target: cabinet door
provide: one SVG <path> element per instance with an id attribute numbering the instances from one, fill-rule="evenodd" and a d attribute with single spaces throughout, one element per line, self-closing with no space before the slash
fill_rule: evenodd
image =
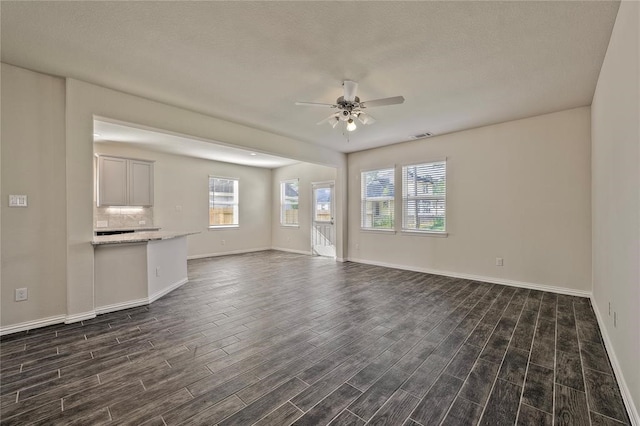
<path id="1" fill-rule="evenodd" d="M 98 206 L 123 206 L 127 205 L 127 176 L 128 168 L 127 159 L 100 156 L 98 166 Z"/>
<path id="2" fill-rule="evenodd" d="M 149 206 L 153 205 L 153 163 L 136 160 L 129 160 L 129 201 L 128 205 L 133 206 Z"/>

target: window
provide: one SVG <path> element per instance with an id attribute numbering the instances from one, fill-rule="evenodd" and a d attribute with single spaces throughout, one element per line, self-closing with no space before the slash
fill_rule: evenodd
<path id="1" fill-rule="evenodd" d="M 298 226 L 299 222 L 299 182 L 297 178 L 293 180 L 281 181 L 281 225 L 286 226 Z"/>
<path id="2" fill-rule="evenodd" d="M 394 196 L 395 168 L 385 169 L 362 172 L 361 177 L 361 229 L 394 229 Z"/>
<path id="3" fill-rule="evenodd" d="M 239 183 L 238 179 L 213 177 L 209 176 L 209 227 L 237 227 L 239 224 L 239 212 L 238 208 L 239 202 Z"/>
<path id="4" fill-rule="evenodd" d="M 446 229 L 446 161 L 441 161 L 402 167 L 403 195 L 403 231 L 438 232 L 444 233 Z"/>

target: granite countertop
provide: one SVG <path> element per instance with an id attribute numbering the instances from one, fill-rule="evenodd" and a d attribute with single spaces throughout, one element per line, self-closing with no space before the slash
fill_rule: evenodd
<path id="1" fill-rule="evenodd" d="M 135 243 L 170 239 L 190 235 L 197 234 L 200 232 L 179 232 L 157 231 L 150 231 L 148 232 L 140 232 L 121 234 L 101 236 L 94 236 L 91 242 L 93 246 L 108 244 Z"/>

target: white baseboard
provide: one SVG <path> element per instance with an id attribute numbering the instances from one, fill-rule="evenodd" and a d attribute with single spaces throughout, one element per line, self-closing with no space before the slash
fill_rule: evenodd
<path id="1" fill-rule="evenodd" d="M 481 276 L 469 274 L 415 267 L 366 260 L 353 258 L 348 258 L 348 261 L 391 268 L 431 274 L 471 280 L 491 283 L 543 291 L 581 297 L 591 297 L 591 291 L 579 290 L 540 284 L 511 280 L 493 277 Z"/>
<path id="2" fill-rule="evenodd" d="M 298 250 L 286 248 L 276 247 L 271 247 L 271 250 L 281 251 L 286 252 L 298 254 L 307 255 L 312 255 L 311 250 L 306 251 L 302 250 Z"/>
<path id="3" fill-rule="evenodd" d="M 154 294 L 150 295 L 147 301 L 148 304 L 152 303 L 161 297 L 176 289 L 184 284 L 188 282 L 188 278 L 184 278 L 179 281 L 170 285 L 170 286 Z"/>
<path id="4" fill-rule="evenodd" d="M 187 256 L 187 260 L 199 259 L 212 257 L 216 257 L 237 254 L 251 253 L 253 252 L 266 251 L 272 249 L 269 247 L 265 247 L 261 248 L 245 249 L 213 253 L 205 254 L 193 255 Z"/>
<path id="5" fill-rule="evenodd" d="M 56 324 L 64 323 L 67 315 L 59 315 L 50 317 L 16 324 L 3 327 L 0 327 L 0 335 L 4 335 L 43 327 Z"/>
<path id="6" fill-rule="evenodd" d="M 150 300 L 147 298 L 144 298 L 131 301 L 118 303 L 113 304 L 95 308 L 95 311 L 98 315 L 117 311 L 136 307 L 148 304 Z"/>
<path id="7" fill-rule="evenodd" d="M 640 417 L 638 409 L 634 404 L 630 390 L 624 378 L 621 367 L 612 343 L 608 334 L 603 317 L 597 304 L 594 297 L 591 297 L 592 304 L 609 358 L 611 362 L 616 379 L 620 388 L 624 403 L 633 426 L 640 426 Z"/>
<path id="8" fill-rule="evenodd" d="M 66 315 L 65 321 L 63 321 L 67 324 L 78 322 L 95 318 L 96 314 L 95 310 L 91 311 L 77 314 L 70 315 Z"/>

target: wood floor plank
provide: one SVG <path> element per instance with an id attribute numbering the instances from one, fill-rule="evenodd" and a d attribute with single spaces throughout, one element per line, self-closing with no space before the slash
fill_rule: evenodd
<path id="1" fill-rule="evenodd" d="M 409 374 L 399 369 L 391 369 L 370 387 L 356 400 L 347 408 L 352 412 L 367 422 L 378 410 L 396 391 L 409 376 Z"/>
<path id="2" fill-rule="evenodd" d="M 61 324 L 0 337 L 0 422 L 4 424 L 136 424 L 155 426 L 186 424 L 239 424 L 284 425 L 295 422 L 338 425 L 389 424 L 393 425 L 460 424 L 545 424 L 583 423 L 588 415 L 592 424 L 630 424 L 589 299 L 487 283 L 275 251 L 266 251 L 188 261 L 189 282 L 149 305 L 106 314 L 73 324 Z"/>
<path id="3" fill-rule="evenodd" d="M 554 370 L 550 369 L 530 363 L 525 383 L 523 395 L 523 402 L 528 405 L 551 414 L 553 409 Z"/>
<path id="4" fill-rule="evenodd" d="M 462 380 L 446 374 L 443 374 L 434 384 L 410 416 L 410 418 L 424 425 L 431 424 L 439 424 L 453 402 L 457 394 L 463 383 Z"/>
<path id="5" fill-rule="evenodd" d="M 587 391 L 587 396 L 590 410 L 622 422 L 628 422 L 627 416 L 623 401 L 615 380 L 612 376 L 595 370 L 585 369 L 585 383 Z"/>
<path id="6" fill-rule="evenodd" d="M 483 407 L 479 405 L 458 396 L 454 402 L 442 423 L 443 426 L 463 426 L 476 425 L 480 419 Z"/>
<path id="7" fill-rule="evenodd" d="M 332 426 L 365 426 L 365 421 L 359 418 L 355 415 L 347 410 L 345 410 L 337 416 L 330 424 Z"/>
<path id="8" fill-rule="evenodd" d="M 238 425 L 240 426 L 253 423 L 258 421 L 277 408 L 285 402 L 309 386 L 295 377 L 268 394 L 242 409 L 235 414 L 218 424 L 222 426 Z"/>
<path id="9" fill-rule="evenodd" d="M 399 390 L 393 394 L 375 415 L 369 420 L 368 425 L 378 425 L 376 426 L 387 425 L 402 424 L 410 415 L 421 400 L 402 390 Z"/>
<path id="10" fill-rule="evenodd" d="M 553 426 L 553 416 L 549 413 L 539 410 L 525 404 L 520 404 L 520 410 L 518 415 L 517 424 L 519 426 Z"/>
<path id="11" fill-rule="evenodd" d="M 292 424 L 298 426 L 304 426 L 322 424 L 327 424 L 355 399 L 362 395 L 362 392 L 356 389 L 349 384 L 345 383 L 333 392 Z"/>
<path id="12" fill-rule="evenodd" d="M 555 418 L 554 425 L 566 425 L 589 424 L 589 413 L 587 405 L 585 393 L 577 390 L 573 388 L 561 385 L 557 385 L 555 393 Z"/>
<path id="13" fill-rule="evenodd" d="M 304 413 L 292 404 L 287 402 L 270 413 L 259 421 L 255 423 L 255 426 L 276 426 L 289 425 L 302 416 Z"/>
<path id="14" fill-rule="evenodd" d="M 495 383 L 480 422 L 481 425 L 506 425 L 515 423 L 518 411 L 522 387 L 502 379 L 498 379 Z"/>
<path id="15" fill-rule="evenodd" d="M 482 360 L 478 360 L 476 364 L 471 371 L 460 392 L 460 396 L 468 400 L 484 406 L 491 390 L 492 385 L 498 373 L 499 365 L 494 363 Z"/>

